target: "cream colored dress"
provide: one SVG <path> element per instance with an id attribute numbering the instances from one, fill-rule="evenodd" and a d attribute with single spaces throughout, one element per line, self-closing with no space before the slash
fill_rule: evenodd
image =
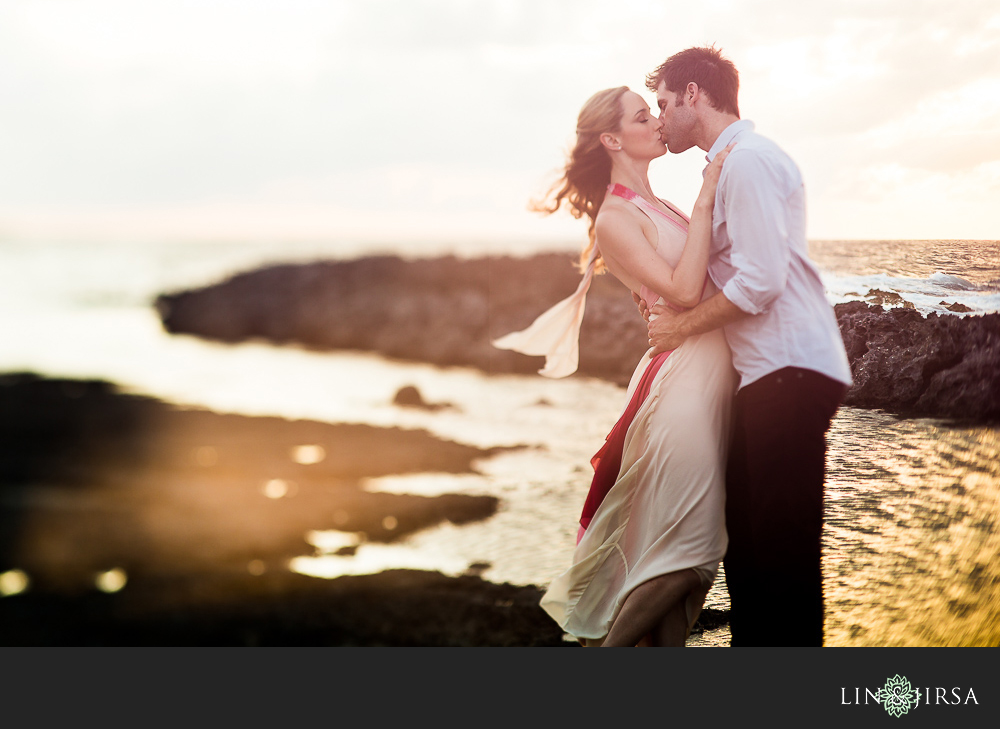
<path id="1" fill-rule="evenodd" d="M 619 474 L 580 536 L 570 568 L 552 581 L 540 604 L 567 632 L 588 646 L 602 643 L 629 593 L 642 583 L 660 575 L 691 568 L 701 576 L 702 589 L 686 602 L 689 625 L 693 625 L 728 545 L 724 522 L 725 468 L 732 401 L 738 380 L 722 329 L 688 338 L 663 361 L 625 434 Z M 529 329 L 502 338 L 494 343 L 498 347 L 549 355 L 545 370 L 562 376 L 576 370 L 577 351 L 567 343 L 577 341 L 590 270 L 575 293 L 542 315 Z M 687 238 L 685 228 L 627 188 L 615 184 L 609 191 L 633 202 L 655 223 L 659 235 L 657 252 L 675 267 Z M 651 359 L 649 351 L 636 366 L 625 401 L 630 401 Z M 717 292 L 709 280 L 703 298 Z M 659 297 L 644 288 L 647 301 Z"/>

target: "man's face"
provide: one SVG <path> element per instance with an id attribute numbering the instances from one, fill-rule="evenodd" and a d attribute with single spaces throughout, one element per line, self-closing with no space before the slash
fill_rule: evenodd
<path id="1" fill-rule="evenodd" d="M 666 89 L 665 82 L 661 82 L 657 89 L 657 102 L 660 112 L 659 118 L 663 125 L 660 133 L 662 141 L 666 144 L 670 152 L 676 154 L 683 152 L 695 145 L 695 131 L 697 124 L 697 118 L 692 106 L 686 104 L 684 98 Z"/>

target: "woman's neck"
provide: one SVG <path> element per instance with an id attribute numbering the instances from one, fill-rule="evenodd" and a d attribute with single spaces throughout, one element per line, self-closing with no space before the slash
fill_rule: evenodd
<path id="1" fill-rule="evenodd" d="M 632 190 L 655 205 L 657 200 L 651 189 L 648 179 L 648 161 L 639 162 L 634 160 L 616 161 L 612 165 L 610 180 L 611 184 L 619 184 Z"/>

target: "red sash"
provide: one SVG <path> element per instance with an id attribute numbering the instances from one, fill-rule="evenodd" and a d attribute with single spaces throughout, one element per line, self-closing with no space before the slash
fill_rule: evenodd
<path id="1" fill-rule="evenodd" d="M 672 350 L 660 353 L 653 357 L 642 376 L 626 409 L 607 437 L 604 446 L 591 458 L 591 463 L 596 471 L 580 518 L 581 527 L 576 538 L 578 543 L 604 498 L 618 479 L 623 453 L 626 434 L 638 410 L 648 396 L 654 379 L 660 367 Z"/>

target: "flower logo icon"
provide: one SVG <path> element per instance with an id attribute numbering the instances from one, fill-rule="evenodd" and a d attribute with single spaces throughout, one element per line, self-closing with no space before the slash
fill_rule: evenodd
<path id="1" fill-rule="evenodd" d="M 880 694 L 881 701 L 884 709 L 893 717 L 898 717 L 908 712 L 910 708 L 917 706 L 917 690 L 912 688 L 908 680 L 898 674 L 892 678 L 887 680 Z"/>

